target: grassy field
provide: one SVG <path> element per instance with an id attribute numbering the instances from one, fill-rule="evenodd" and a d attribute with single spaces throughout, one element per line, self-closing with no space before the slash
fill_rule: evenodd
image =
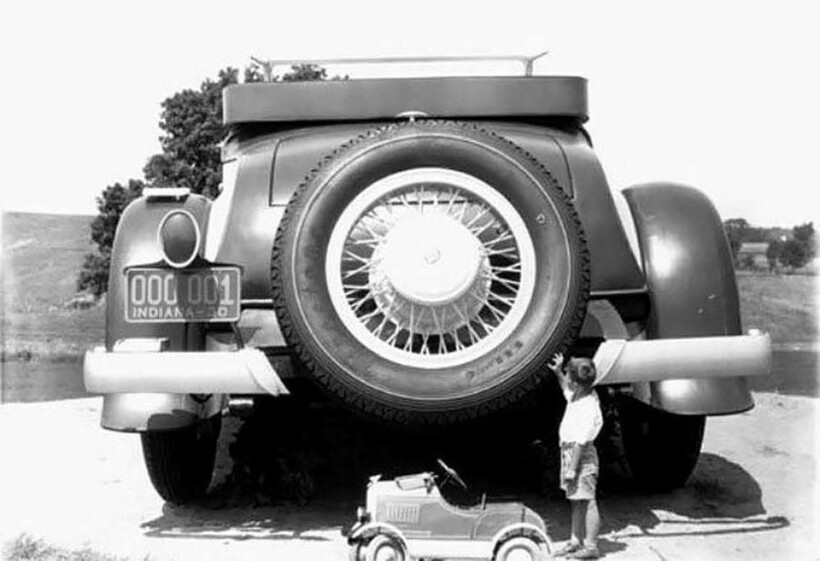
<path id="1" fill-rule="evenodd" d="M 3 551 L 3 561 L 128 561 L 128 559 L 100 552 L 89 547 L 78 549 L 66 549 L 52 545 L 40 538 L 36 538 L 27 534 L 23 534 L 10 543 L 6 545 Z M 142 561 L 149 561 L 151 557 L 145 556 Z"/>
<path id="2" fill-rule="evenodd" d="M 100 343 L 104 335 L 104 311 L 102 306 L 84 310 L 69 309 L 64 304 L 74 296 L 76 279 L 86 253 L 91 251 L 89 216 L 4 213 L 2 217 L 2 285 L 2 296 L 0 310 L 2 349 L 5 358 L 64 360 L 78 359 L 87 347 Z"/>
<path id="3" fill-rule="evenodd" d="M 74 295 L 76 278 L 85 253 L 90 252 L 89 231 L 90 216 L 83 216 L 7 213 L 2 216 L 2 308 L 0 312 L 3 357 L 7 360 L 78 360 L 85 350 L 101 343 L 104 337 L 104 307 L 98 306 L 84 310 L 69 309 L 64 305 Z M 741 311 L 744 329 L 757 328 L 770 332 L 776 343 L 817 341 L 817 276 L 766 276 L 737 273 L 741 299 Z"/>
<path id="4" fill-rule="evenodd" d="M 77 274 L 82 264 L 84 255 L 92 250 L 90 239 L 90 216 L 55 215 L 24 213 L 3 213 L 2 226 L 3 303 L 5 311 L 20 312 L 44 311 L 60 307 L 74 295 Z"/>
<path id="5" fill-rule="evenodd" d="M 775 343 L 818 342 L 818 276 L 792 275 L 767 276 L 738 273 L 737 278 L 741 302 L 741 317 L 744 329 L 756 328 L 770 332 Z"/>

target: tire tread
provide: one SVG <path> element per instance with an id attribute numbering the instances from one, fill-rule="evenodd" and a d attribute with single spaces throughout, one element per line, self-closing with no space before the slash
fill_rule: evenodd
<path id="1" fill-rule="evenodd" d="M 150 431 L 141 434 L 142 449 L 147 470 L 154 488 L 163 499 L 174 504 L 185 504 L 204 497 L 210 483 L 215 461 L 217 440 L 221 424 L 221 418 L 216 416 L 197 425 L 168 431 Z"/>

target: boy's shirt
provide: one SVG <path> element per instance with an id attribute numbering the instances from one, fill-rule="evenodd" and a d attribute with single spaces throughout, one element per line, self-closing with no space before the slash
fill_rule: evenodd
<path id="1" fill-rule="evenodd" d="M 576 399 L 572 399 L 572 395 L 567 396 L 567 406 L 559 428 L 559 439 L 561 443 L 577 443 L 582 444 L 594 441 L 603 426 L 603 421 L 598 394 L 593 390 L 587 394 Z"/>

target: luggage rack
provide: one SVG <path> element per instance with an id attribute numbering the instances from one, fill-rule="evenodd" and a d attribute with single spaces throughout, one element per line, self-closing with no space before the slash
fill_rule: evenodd
<path id="1" fill-rule="evenodd" d="M 316 59 L 274 59 L 264 60 L 251 56 L 251 60 L 262 67 L 266 81 L 272 81 L 274 66 L 288 66 L 310 64 L 316 65 L 339 64 L 424 63 L 465 62 L 492 62 L 509 61 L 522 63 L 524 70 L 524 76 L 532 76 L 534 62 L 548 54 L 550 51 L 544 51 L 532 56 L 520 55 L 507 55 L 485 56 L 480 55 L 460 56 L 403 56 L 368 58 L 338 58 Z"/>

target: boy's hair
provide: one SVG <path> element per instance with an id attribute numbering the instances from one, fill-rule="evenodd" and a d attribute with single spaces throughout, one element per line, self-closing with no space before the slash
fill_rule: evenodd
<path id="1" fill-rule="evenodd" d="M 585 388 L 591 387 L 597 376 L 594 362 L 588 358 L 571 358 L 566 366 L 566 370 L 571 380 Z"/>

